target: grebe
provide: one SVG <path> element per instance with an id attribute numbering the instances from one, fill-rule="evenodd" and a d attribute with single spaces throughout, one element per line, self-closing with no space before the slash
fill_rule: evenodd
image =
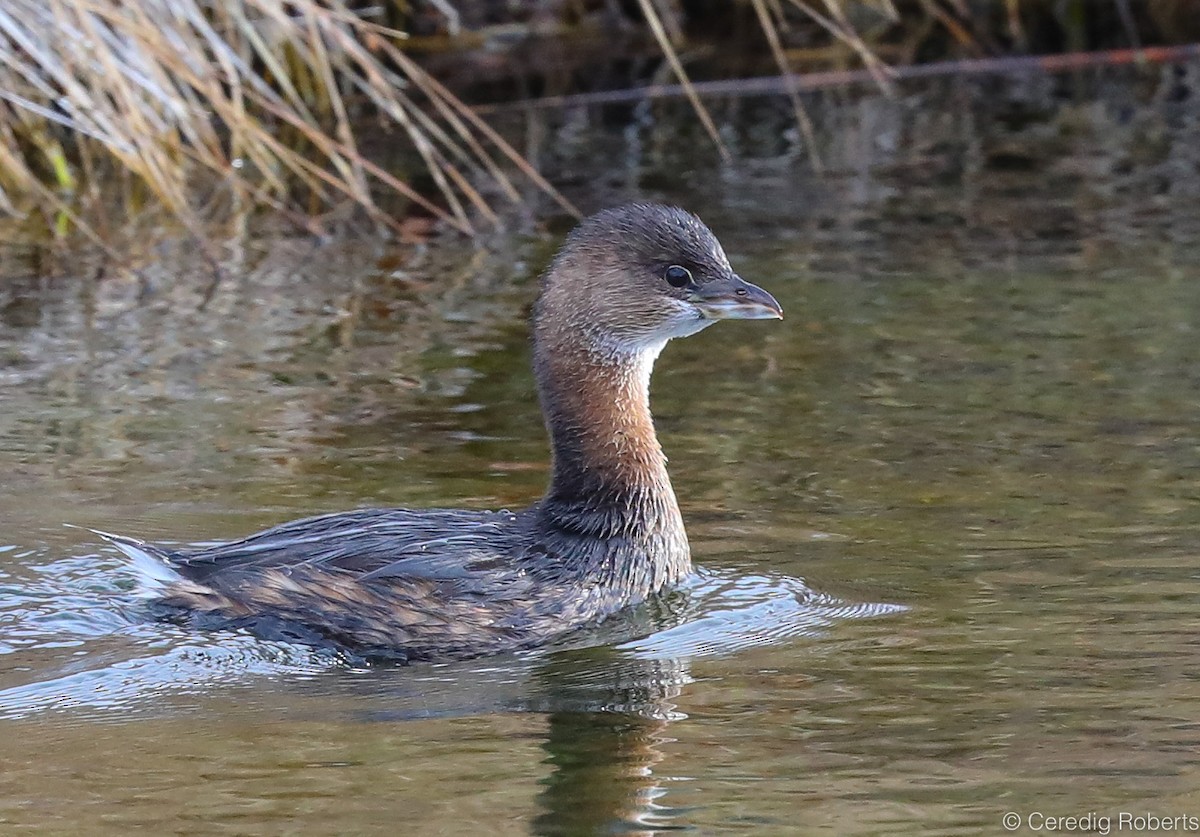
<path id="1" fill-rule="evenodd" d="M 258 635 L 406 661 L 461 658 L 532 647 L 642 601 L 683 579 L 691 570 L 688 540 L 649 411 L 648 388 L 653 363 L 669 339 L 691 335 L 721 319 L 781 319 L 783 310 L 770 294 L 736 276 L 715 236 L 696 216 L 675 207 L 634 204 L 601 212 L 584 221 L 570 234 L 543 277 L 531 324 L 537 388 L 552 446 L 553 471 L 545 497 L 524 511 L 366 509 L 309 518 L 280 525 L 241 540 L 190 550 L 168 549 L 121 536 L 103 534 L 136 562 L 154 585 L 154 613 L 162 618 L 203 628 L 244 628 Z"/>

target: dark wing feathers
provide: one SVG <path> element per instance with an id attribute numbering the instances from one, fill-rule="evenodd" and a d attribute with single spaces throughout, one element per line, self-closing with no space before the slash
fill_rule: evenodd
<path id="1" fill-rule="evenodd" d="M 356 573 L 362 581 L 400 576 L 446 580 L 464 579 L 484 569 L 478 563 L 495 567 L 496 562 L 521 552 L 523 529 L 520 516 L 508 511 L 366 509 L 288 522 L 240 540 L 172 554 L 168 563 L 184 576 L 201 583 L 218 573 L 272 569 L 322 568 Z"/>

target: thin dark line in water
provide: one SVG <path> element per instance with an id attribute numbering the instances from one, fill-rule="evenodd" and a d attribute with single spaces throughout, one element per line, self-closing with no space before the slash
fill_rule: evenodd
<path id="1" fill-rule="evenodd" d="M 1181 45 L 1029 56 L 1013 56 L 949 61 L 890 68 L 889 79 L 899 82 L 934 77 L 996 75 L 1030 71 L 1057 73 L 1089 68 L 1118 66 L 1180 63 L 1200 58 L 1200 43 Z M 801 93 L 833 88 L 877 83 L 870 70 L 863 69 L 761 77 L 694 82 L 691 86 L 699 96 L 781 95 L 788 92 L 790 84 Z M 634 103 L 649 99 L 676 98 L 686 95 L 684 87 L 678 84 L 660 84 L 627 89 L 545 97 L 498 104 L 473 105 L 472 109 L 480 115 L 527 109 L 561 108 L 592 105 Z"/>
<path id="2" fill-rule="evenodd" d="M 994 552 L 1048 551 L 1055 550 L 1070 551 L 1104 545 L 1104 541 L 1097 539 L 1081 539 L 1071 541 L 1049 542 L 1032 541 L 1028 542 L 1014 541 L 986 544 L 971 544 L 971 551 L 979 553 Z"/>

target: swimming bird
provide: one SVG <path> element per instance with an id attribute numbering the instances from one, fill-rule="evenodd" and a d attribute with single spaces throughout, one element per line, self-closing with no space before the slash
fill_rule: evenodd
<path id="1" fill-rule="evenodd" d="M 694 214 L 670 206 L 638 203 L 598 212 L 572 231 L 543 275 L 532 319 L 533 361 L 539 398 L 552 448 L 552 475 L 543 499 L 516 512 L 436 509 L 363 509 L 291 521 L 239 540 L 191 549 L 171 549 L 100 532 L 132 559 L 154 586 L 152 609 L 158 617 L 202 628 L 243 628 L 264 637 L 337 648 L 358 655 L 405 661 L 463 658 L 534 647 L 665 591 L 692 572 L 688 540 L 648 405 L 652 365 L 669 340 L 694 334 L 722 319 L 781 319 L 782 308 L 768 292 L 738 277 L 715 236 Z"/>

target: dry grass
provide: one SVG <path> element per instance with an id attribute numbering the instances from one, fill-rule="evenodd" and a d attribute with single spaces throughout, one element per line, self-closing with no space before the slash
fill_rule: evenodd
<path id="1" fill-rule="evenodd" d="M 1142 47 L 1144 32 L 1158 44 L 1200 39 L 1200 29 L 1193 0 L 1164 0 L 1150 4 L 1131 4 L 1129 0 L 1096 0 L 1086 3 L 1061 3 L 1054 0 L 789 0 L 731 0 L 729 17 L 736 17 L 735 10 L 749 8 L 764 39 L 807 146 L 814 169 L 822 168 L 815 149 L 813 127 L 802 103 L 797 65 L 802 60 L 807 67 L 845 69 L 859 63 L 884 93 L 892 94 L 895 74 L 880 56 L 887 55 L 900 66 L 933 59 L 993 57 L 1034 52 L 1076 51 Z M 723 156 L 727 153 L 696 86 L 690 78 L 679 53 L 687 46 L 681 33 L 687 31 L 681 0 L 637 0 L 639 8 L 687 99 Z M 692 52 L 726 49 L 721 27 L 711 27 L 715 40 Z M 823 45 L 814 35 L 822 32 L 827 40 Z"/>
<path id="2" fill-rule="evenodd" d="M 639 8 L 665 58 L 702 125 L 723 158 L 729 159 L 730 155 L 708 111 L 693 85 L 679 56 L 677 44 L 683 40 L 677 7 L 675 16 L 664 16 L 656 6 L 654 0 L 638 0 Z M 822 167 L 816 148 L 814 127 L 803 106 L 793 70 L 782 45 L 781 30 L 789 24 L 781 0 L 749 0 L 781 76 L 788 82 L 786 90 L 798 125 L 805 139 L 811 163 L 818 172 Z M 790 4 L 855 51 L 885 91 L 892 89 L 887 68 L 863 41 L 847 18 L 844 8 L 846 0 L 824 0 L 825 14 L 803 0 L 788 0 Z M 876 0 L 880 10 L 889 17 L 897 18 L 898 14 L 891 0 Z"/>
<path id="3" fill-rule="evenodd" d="M 107 238 L 101 226 L 117 209 L 126 214 L 163 208 L 198 234 L 210 217 L 263 206 L 304 226 L 343 206 L 357 207 L 381 225 L 396 228 L 396 196 L 467 234 L 495 219 L 500 203 L 521 201 L 521 181 L 534 184 L 573 214 L 576 210 L 482 119 L 403 51 L 404 34 L 382 26 L 371 13 L 405 14 L 416 5 L 398 0 L 380 0 L 380 9 L 362 12 L 363 0 L 3 0 L 0 4 L 0 214 L 40 218 L 56 233 L 78 230 L 100 242 Z M 794 65 L 816 53 L 839 53 L 866 68 L 885 91 L 892 83 L 881 53 L 907 61 L 934 48 L 970 56 L 1025 49 L 1034 33 L 1079 43 L 1086 23 L 1049 0 L 732 0 L 725 15 L 751 11 L 785 87 L 817 168 L 812 125 L 804 109 Z M 714 122 L 688 76 L 685 6 L 678 0 L 636 0 L 636 9 L 718 150 L 727 155 Z M 1141 11 L 1124 0 L 1096 0 L 1086 14 L 1113 18 L 1122 42 L 1138 43 L 1138 30 L 1186 28 L 1185 0 L 1167 0 Z M 362 134 L 387 133 L 386 143 L 407 147 L 416 163 L 405 171 L 379 165 L 379 140 L 363 151 Z M 443 15 L 446 45 L 466 36 L 453 0 L 424 0 L 425 7 Z M 539 10 L 617 8 L 602 0 L 535 1 Z M 432 190 L 412 187 L 423 174 L 434 184 Z M 816 48 L 818 36 L 834 46 Z"/>
<path id="4" fill-rule="evenodd" d="M 508 144 L 397 47 L 404 35 L 376 25 L 336 0 L 8 0 L 0 8 L 0 211 L 17 215 L 39 206 L 61 230 L 67 217 L 87 234 L 96 235 L 82 219 L 113 205 L 103 173 L 116 170 L 124 180 L 115 186 L 131 193 L 148 191 L 155 202 L 196 230 L 212 208 L 263 205 L 300 220 L 349 200 L 381 224 L 395 226 L 392 216 L 377 207 L 377 194 L 396 193 L 463 232 L 473 232 L 473 219 L 494 219 L 490 195 L 517 202 L 520 194 L 506 171 L 514 168 L 571 208 Z M 362 153 L 355 135 L 364 102 L 383 127 L 408 141 L 437 185 L 441 200 L 433 201 Z"/>
<path id="5" fill-rule="evenodd" d="M 707 109 L 695 91 L 680 59 L 664 18 L 655 7 L 653 0 L 638 0 L 639 6 L 646 21 L 673 72 L 679 80 L 689 101 L 707 133 L 725 160 L 730 159 L 731 155 L 721 139 L 716 126 Z M 674 41 L 682 40 L 679 27 L 675 26 Z"/>

